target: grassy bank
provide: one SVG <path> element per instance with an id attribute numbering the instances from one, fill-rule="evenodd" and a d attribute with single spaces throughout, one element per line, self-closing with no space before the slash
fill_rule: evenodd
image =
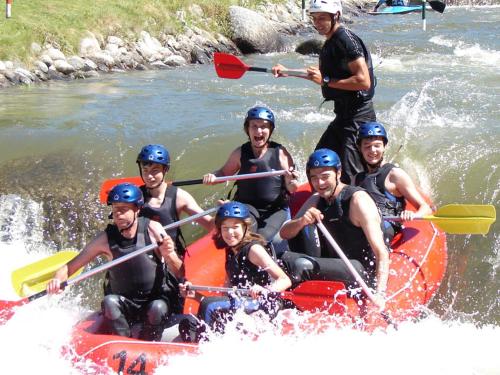
<path id="1" fill-rule="evenodd" d="M 262 3 L 275 2 L 283 2 L 283 0 L 121 0 L 92 0 L 78 1 L 56 0 L 15 0 L 12 7 L 12 19 L 0 18 L 0 60 L 16 60 L 27 61 L 31 53 L 30 49 L 31 43 L 35 42 L 42 45 L 48 42 L 54 43 L 66 53 L 77 53 L 79 41 L 87 30 L 106 36 L 111 34 L 123 37 L 145 30 L 156 36 L 163 30 L 174 32 L 181 30 L 181 26 L 175 15 L 178 10 L 187 9 L 194 4 L 200 5 L 204 13 L 204 20 L 210 19 L 201 26 L 207 29 L 226 33 L 228 24 L 228 6 L 237 5 L 253 8 Z M 189 23 L 189 12 L 186 19 Z"/>

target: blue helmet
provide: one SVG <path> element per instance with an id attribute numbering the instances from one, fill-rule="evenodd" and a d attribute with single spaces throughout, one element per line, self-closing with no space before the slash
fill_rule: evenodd
<path id="1" fill-rule="evenodd" d="M 315 151 L 310 155 L 306 165 L 306 171 L 308 172 L 310 169 L 315 168 L 328 167 L 332 167 L 338 170 L 341 168 L 341 162 L 339 157 L 336 152 L 326 148 L 322 148 Z"/>
<path id="2" fill-rule="evenodd" d="M 235 218 L 244 220 L 250 217 L 250 213 L 246 205 L 242 203 L 236 201 L 232 201 L 224 204 L 220 206 L 216 214 L 216 219 L 220 220 L 228 218 Z"/>
<path id="3" fill-rule="evenodd" d="M 361 125 L 358 131 L 357 139 L 357 143 L 360 144 L 362 139 L 374 137 L 382 137 L 385 146 L 388 142 L 388 138 L 387 133 L 383 125 L 377 122 L 370 122 Z"/>
<path id="4" fill-rule="evenodd" d="M 259 119 L 266 120 L 270 122 L 271 122 L 271 131 L 273 131 L 275 127 L 275 117 L 272 111 L 266 107 L 260 106 L 256 106 L 248 110 L 248 111 L 245 118 L 244 127 L 246 132 L 248 133 L 248 128 L 249 120 L 255 119 Z"/>
<path id="5" fill-rule="evenodd" d="M 151 144 L 143 147 L 138 155 L 137 159 L 137 163 L 144 162 L 148 162 L 157 163 L 169 167 L 170 163 L 170 158 L 168 150 L 164 146 L 157 144 Z"/>
<path id="6" fill-rule="evenodd" d="M 142 192 L 138 187 L 132 184 L 128 183 L 122 183 L 115 186 L 109 191 L 107 200 L 107 204 L 110 205 L 114 203 L 130 203 L 134 204 L 139 207 L 142 207 L 144 204 L 144 200 Z"/>

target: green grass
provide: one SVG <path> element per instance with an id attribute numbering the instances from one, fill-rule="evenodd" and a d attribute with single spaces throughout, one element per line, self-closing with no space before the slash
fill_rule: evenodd
<path id="1" fill-rule="evenodd" d="M 87 30 L 106 36 L 111 35 L 126 37 L 139 32 L 145 30 L 156 36 L 162 31 L 179 32 L 182 28 L 175 15 L 176 11 L 187 8 L 193 4 L 197 4 L 204 10 L 204 18 L 198 26 L 227 35 L 229 31 L 228 22 L 228 6 L 237 5 L 253 8 L 258 5 L 270 1 L 262 0 L 98 0 L 14 0 L 12 7 L 12 18 L 6 20 L 1 12 L 0 22 L 0 60 L 20 60 L 27 63 L 31 55 L 30 47 L 33 42 L 43 45 L 48 42 L 52 43 L 60 48 L 66 54 L 74 54 L 78 52 L 78 43 Z M 187 17 L 187 23 L 196 22 Z M 283 2 L 283 0 L 275 0 L 271 2 Z"/>

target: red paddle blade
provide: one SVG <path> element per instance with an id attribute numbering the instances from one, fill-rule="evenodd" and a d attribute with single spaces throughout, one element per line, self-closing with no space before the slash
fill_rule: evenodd
<path id="1" fill-rule="evenodd" d="M 214 64 L 217 75 L 221 78 L 236 79 L 240 78 L 250 67 L 240 60 L 240 59 L 233 55 L 225 53 L 215 52 L 214 55 Z"/>
<path id="2" fill-rule="evenodd" d="M 301 310 L 313 311 L 315 310 L 328 311 L 329 314 L 341 314 L 345 312 L 346 304 L 346 287 L 342 282 L 330 281 L 306 281 L 298 286 L 290 292 L 285 292 L 282 296 L 283 298 L 291 301 Z"/>
<path id="3" fill-rule="evenodd" d="M 15 312 L 15 307 L 21 306 L 28 302 L 28 298 L 17 301 L 4 301 L 0 300 L 0 324 L 3 324 L 13 316 Z"/>
<path id="4" fill-rule="evenodd" d="M 100 192 L 99 194 L 100 202 L 104 204 L 106 203 L 109 192 L 112 188 L 118 184 L 123 183 L 130 183 L 135 185 L 140 186 L 144 184 L 140 175 L 135 177 L 130 177 L 111 179 L 105 180 L 101 186 Z"/>

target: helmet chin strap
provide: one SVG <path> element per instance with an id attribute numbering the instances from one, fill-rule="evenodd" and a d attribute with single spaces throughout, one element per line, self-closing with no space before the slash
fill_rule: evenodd
<path id="1" fill-rule="evenodd" d="M 135 223 L 137 219 L 138 214 L 136 213 L 134 213 L 134 219 L 131 224 L 127 226 L 127 227 L 120 230 L 119 231 L 121 235 L 124 231 L 125 231 L 129 230 Z"/>

